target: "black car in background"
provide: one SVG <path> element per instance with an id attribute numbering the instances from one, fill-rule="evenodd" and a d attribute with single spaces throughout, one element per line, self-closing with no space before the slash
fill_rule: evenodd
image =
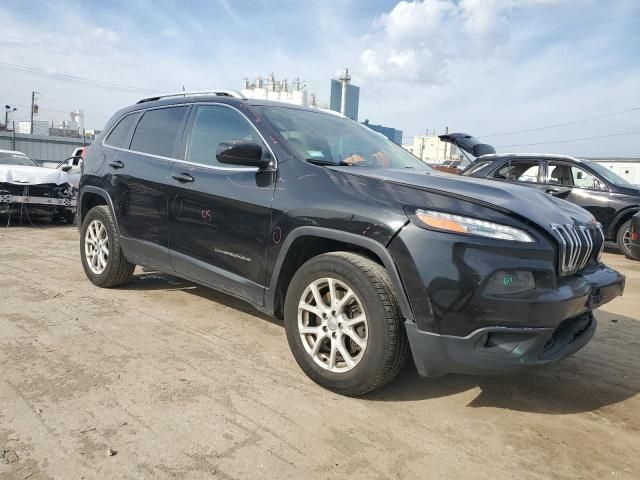
<path id="1" fill-rule="evenodd" d="M 136 265 L 144 265 L 197 282 L 246 300 L 260 310 L 282 319 L 293 358 L 314 381 L 341 394 L 360 395 L 393 380 L 410 350 L 421 376 L 436 376 L 451 372 L 479 373 L 516 371 L 557 361 L 579 350 L 591 339 L 597 325 L 592 310 L 623 293 L 624 277 L 601 262 L 603 234 L 590 212 L 530 188 L 438 173 L 387 138 L 339 114 L 274 102 L 244 98 L 235 91 L 150 97 L 116 113 L 87 151 L 80 182 L 79 213 L 81 261 L 88 279 L 100 287 L 114 287 L 128 282 Z"/>
<path id="2" fill-rule="evenodd" d="M 615 241 L 622 253 L 628 257 L 634 258 L 630 249 L 631 227 L 631 217 L 640 210 L 640 186 L 631 184 L 612 171 L 595 162 L 562 155 L 536 154 L 496 154 L 494 149 L 465 133 L 455 133 L 440 136 L 440 140 L 457 145 L 463 153 L 469 153 L 474 157 L 466 168 L 460 173 L 464 176 L 489 179 L 505 183 L 517 183 L 574 203 L 588 210 L 602 225 L 606 240 Z"/>

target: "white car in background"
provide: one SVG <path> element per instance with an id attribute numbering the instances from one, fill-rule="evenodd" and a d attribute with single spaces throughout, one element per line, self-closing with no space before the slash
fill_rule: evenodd
<path id="1" fill-rule="evenodd" d="M 72 223 L 74 219 L 76 210 L 77 184 L 64 166 L 56 169 L 42 167 L 23 153 L 18 151 L 0 150 L 0 215 L 8 215 L 8 222 L 13 217 L 17 217 L 22 221 L 37 217 L 47 216 L 56 222 L 65 223 Z"/>

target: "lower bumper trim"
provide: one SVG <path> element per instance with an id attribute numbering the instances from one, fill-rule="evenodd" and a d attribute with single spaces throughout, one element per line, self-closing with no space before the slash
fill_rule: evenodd
<path id="1" fill-rule="evenodd" d="M 564 321 L 556 328 L 525 328 L 491 327 L 481 328 L 464 337 L 441 335 L 419 330 L 413 322 L 405 323 L 415 364 L 421 376 L 428 377 L 436 377 L 451 373 L 461 373 L 482 374 L 518 372 L 533 367 L 554 363 L 578 351 L 587 344 L 595 332 L 597 323 L 591 311 L 577 317 Z"/>

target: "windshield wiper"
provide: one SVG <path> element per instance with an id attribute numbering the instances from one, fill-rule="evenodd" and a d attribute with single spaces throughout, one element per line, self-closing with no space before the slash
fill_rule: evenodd
<path id="1" fill-rule="evenodd" d="M 343 161 L 338 162 L 338 163 L 325 160 L 308 158 L 307 157 L 306 161 L 313 164 L 323 166 L 352 166 L 352 164 L 347 163 Z"/>

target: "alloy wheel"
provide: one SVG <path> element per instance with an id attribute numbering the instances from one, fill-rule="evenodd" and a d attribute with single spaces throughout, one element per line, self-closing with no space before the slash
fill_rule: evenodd
<path id="1" fill-rule="evenodd" d="M 366 315 L 362 304 L 352 289 L 343 282 L 333 278 L 319 278 L 308 285 L 302 294 L 298 307 L 298 327 L 301 340 L 306 351 L 319 366 L 332 372 L 343 373 L 353 369 L 361 360 L 367 347 L 368 335 L 368 327 Z"/>
<path id="2" fill-rule="evenodd" d="M 109 239 L 107 230 L 104 224 L 99 220 L 93 220 L 88 226 L 85 235 L 85 259 L 90 269 L 93 273 L 98 275 L 103 273 L 107 265 L 109 253 Z"/>
<path id="3" fill-rule="evenodd" d="M 632 233 L 631 230 L 631 226 L 629 226 L 625 231 L 623 235 L 623 245 L 626 251 L 630 253 L 631 237 Z"/>

